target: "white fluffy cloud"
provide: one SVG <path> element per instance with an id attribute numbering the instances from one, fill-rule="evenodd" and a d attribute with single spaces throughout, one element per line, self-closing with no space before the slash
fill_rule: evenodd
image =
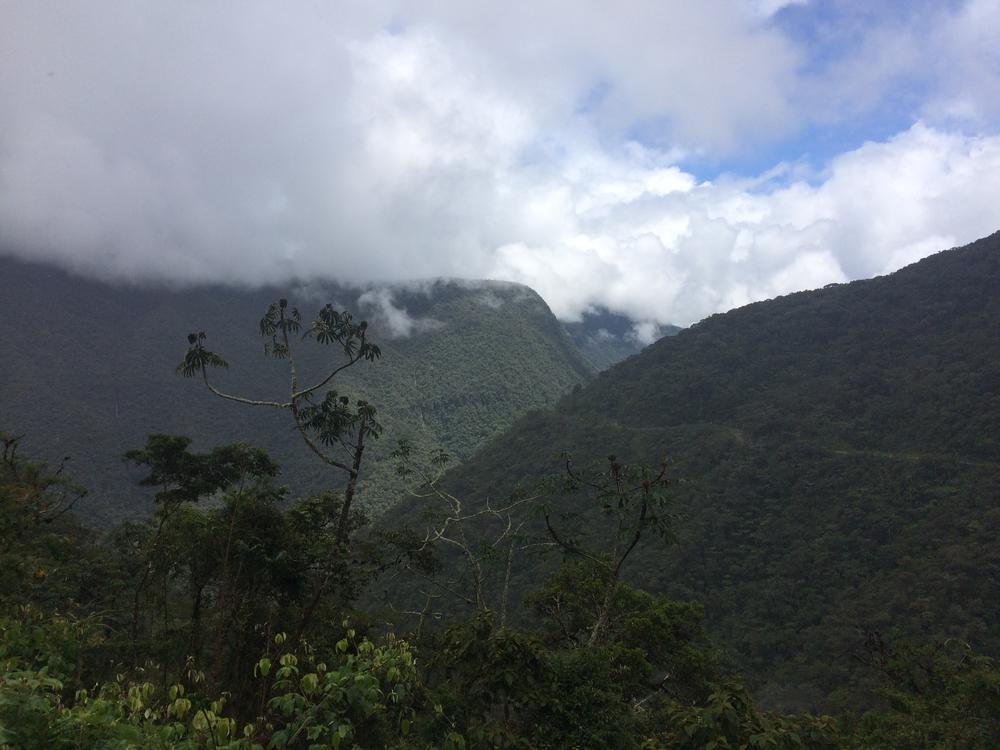
<path id="1" fill-rule="evenodd" d="M 796 181 L 778 186 L 745 179 L 696 184 L 678 174 L 676 191 L 661 196 L 651 192 L 592 209 L 591 192 L 604 193 L 604 186 L 589 180 L 576 185 L 581 197 L 566 210 L 573 217 L 562 236 L 543 246 L 513 244 L 499 248 L 493 274 L 534 284 L 561 317 L 576 318 L 590 303 L 625 312 L 636 319 L 686 324 L 717 311 L 803 289 L 889 272 L 931 253 L 984 236 L 1000 228 L 1000 137 L 977 137 L 946 134 L 919 123 L 885 143 L 868 143 L 833 160 L 817 182 Z"/>
<path id="2" fill-rule="evenodd" d="M 843 61 L 803 74 L 807 51 L 771 20 L 784 6 L 798 13 L 803 4 L 766 0 L 709 0 L 699 3 L 635 0 L 609 14 L 606 4 L 557 0 L 503 7 L 429 1 L 328 6 L 324 4 L 81 2 L 40 1 L 3 5 L 0 47 L 0 252 L 48 260 L 108 278 L 253 283 L 320 276 L 361 283 L 445 276 L 511 279 L 534 286 L 562 317 L 572 318 L 600 304 L 648 323 L 684 323 L 755 299 L 880 272 L 999 228 L 1000 141 L 990 133 L 998 111 L 995 3 L 974 0 L 925 27 L 908 27 L 895 36 L 879 25 L 862 47 L 881 67 Z M 927 66 L 932 95 L 920 104 L 926 122 L 835 157 L 818 175 L 783 165 L 760 177 L 699 179 L 678 166 L 687 156 L 728 154 L 864 108 L 904 72 L 914 76 L 911 52 L 918 43 L 930 44 L 948 64 Z M 838 107 L 818 112 L 814 93 L 822 83 Z M 960 118 L 966 133 L 950 128 Z"/>
<path id="3" fill-rule="evenodd" d="M 825 15 L 811 24 L 810 44 L 820 50 L 797 82 L 794 96 L 798 109 L 809 114 L 815 122 L 830 124 L 879 115 L 890 119 L 914 115 L 937 125 L 996 129 L 1000 115 L 1000 4 L 995 0 L 965 0 L 943 3 L 936 0 L 910 0 L 905 4 L 827 0 L 815 4 Z"/>

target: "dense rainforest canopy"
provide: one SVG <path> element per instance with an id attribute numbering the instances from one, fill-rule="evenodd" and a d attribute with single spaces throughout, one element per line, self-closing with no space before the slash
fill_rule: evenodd
<path id="1" fill-rule="evenodd" d="M 98 531 L 83 527 L 73 514 L 84 501 L 68 467 L 35 461 L 19 436 L 3 433 L 0 469 L 0 748 L 846 748 L 993 748 L 1000 733 L 1000 673 L 996 666 L 996 554 L 990 537 L 999 489 L 997 294 L 1000 234 L 968 247 L 936 256 L 889 277 L 787 297 L 715 317 L 655 345 L 566 396 L 553 411 L 533 413 L 452 471 L 442 446 L 406 440 L 380 457 L 413 496 L 404 509 L 379 520 L 350 498 L 351 473 L 322 492 L 297 492 L 270 453 L 241 441 L 203 447 L 184 437 L 154 432 L 122 451 L 134 479 L 153 493 L 153 513 Z M 378 417 L 377 400 L 341 381 L 334 365 L 336 397 L 291 386 L 290 408 L 277 409 L 289 441 L 314 441 L 358 458 L 360 436 Z M 313 323 L 282 301 L 267 309 L 259 327 L 280 372 L 292 365 L 281 331 L 305 330 L 350 361 L 366 329 L 320 310 Z M 181 372 L 199 377 L 227 353 L 230 337 L 192 334 Z M 256 407 L 231 403 L 234 426 Z"/>
<path id="2" fill-rule="evenodd" d="M 464 498 L 498 497 L 551 472 L 558 452 L 570 450 L 579 461 L 600 460 L 609 452 L 654 465 L 666 458 L 675 495 L 677 545 L 637 549 L 625 580 L 651 592 L 704 603 L 711 633 L 724 643 L 757 693 L 767 704 L 799 709 L 831 709 L 845 697 L 838 692 L 860 680 L 856 647 L 868 633 L 894 629 L 963 639 L 994 655 L 1000 653 L 1000 556 L 993 532 L 1000 524 L 1000 232 L 966 247 L 939 253 L 888 276 L 790 295 L 712 317 L 654 344 L 562 399 L 553 410 L 532 412 L 444 478 L 443 487 Z M 534 561 L 514 571 L 512 587 L 522 593 L 536 588 L 551 569 Z"/>
<path id="3" fill-rule="evenodd" d="M 989 748 L 1000 730 L 1000 670 L 959 641 L 914 642 L 869 638 L 866 666 L 879 681 L 867 711 L 832 717 L 762 712 L 704 629 L 701 606 L 652 595 L 610 578 L 602 559 L 573 553 L 578 541 L 567 542 L 565 563 L 525 602 L 540 619 L 533 629 L 502 626 L 490 605 L 407 628 L 356 606 L 356 597 L 373 578 L 397 569 L 404 558 L 430 572 L 435 565 L 407 539 L 372 531 L 355 515 L 351 541 L 339 548 L 334 536 L 340 500 L 331 494 L 287 503 L 271 481 L 277 468 L 262 451 L 239 444 L 193 453 L 186 439 L 155 435 L 129 458 L 149 471 L 144 481 L 159 486 L 155 516 L 99 536 L 78 526 L 68 512 L 79 492 L 60 472 L 18 456 L 18 440 L 4 435 L 0 482 L 0 747 L 11 750 L 51 748 L 691 748 Z M 618 470 L 586 475 L 599 491 L 583 493 L 591 502 L 618 498 L 627 511 L 643 496 L 643 471 L 631 500 L 617 487 Z"/>

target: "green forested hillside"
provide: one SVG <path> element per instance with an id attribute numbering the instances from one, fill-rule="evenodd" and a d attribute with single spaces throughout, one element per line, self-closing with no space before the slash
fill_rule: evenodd
<path id="1" fill-rule="evenodd" d="M 564 397 L 553 411 L 533 411 L 441 481 L 430 441 L 415 429 L 393 457 L 448 517 L 445 523 L 404 511 L 418 535 L 354 514 L 349 491 L 299 494 L 280 485 L 303 480 L 304 463 L 284 471 L 263 451 L 243 443 L 200 447 L 180 436 L 154 435 L 130 455 L 136 479 L 156 490 L 152 515 L 96 532 L 77 523 L 78 493 L 63 466 L 35 462 L 24 440 L 0 431 L 0 750 L 84 749 L 247 750 L 357 747 L 407 750 L 533 748 L 860 750 L 993 750 L 1000 726 L 1000 672 L 996 664 L 1000 460 L 997 436 L 997 282 L 1000 234 L 969 247 L 937 256 L 887 278 L 796 295 L 714 317 L 626 362 Z M 85 303 L 74 327 L 40 313 L 25 324 L 29 343 L 51 338 L 59 326 L 99 349 L 88 358 L 63 334 L 47 366 L 58 378 L 6 402 L 28 411 L 61 382 L 71 395 L 110 385 L 113 407 L 124 413 L 122 363 L 152 351 L 141 347 L 150 329 L 179 322 L 152 301 L 80 295 L 80 286 L 66 286 L 59 304 Z M 370 296 L 353 301 L 405 338 L 388 338 L 387 353 L 449 329 L 448 309 L 475 322 L 484 308 L 503 315 L 533 300 L 523 288 L 446 285 L 396 297 L 396 308 Z M 427 408 L 472 401 L 466 392 L 436 387 L 441 370 L 423 376 L 414 358 L 406 371 L 386 371 L 378 396 L 409 386 L 411 414 L 389 415 L 395 425 L 434 424 L 442 442 L 466 435 Z M 475 365 L 447 348 L 421 356 L 475 384 Z M 551 318 L 540 305 L 538 323 L 511 332 L 529 353 Z M 490 335 L 473 327 L 471 337 L 454 336 L 471 358 L 495 362 L 477 343 Z M 195 388 L 159 408 L 200 415 Z M 236 365 L 246 352 L 215 333 L 208 339 Z M 272 385 L 237 371 L 227 387 Z M 335 411 L 313 434 L 343 434 Z M 221 293 L 209 299 L 238 312 L 240 294 Z M 505 493 L 554 472 L 532 495 Z M 96 363 L 90 380 L 71 376 L 73 363 Z M 244 418 L 225 425 L 245 440 L 253 422 Z M 569 447 L 578 458 L 559 467 L 552 454 Z M 48 411 L 56 428 L 80 416 Z M 197 334 L 187 354 L 206 357 Z M 25 280 L 21 312 L 32 300 Z"/>
<path id="2" fill-rule="evenodd" d="M 518 480 L 559 470 L 553 454 L 564 449 L 583 459 L 614 453 L 624 460 L 667 460 L 675 499 L 678 542 L 665 552 L 653 546 L 637 550 L 626 576 L 645 589 L 705 603 L 706 620 L 769 703 L 797 707 L 829 705 L 856 676 L 857 655 L 868 634 L 899 628 L 911 633 L 958 636 L 995 654 L 1000 652 L 1000 549 L 995 542 L 1000 516 L 1000 232 L 968 246 L 937 254 L 889 276 L 786 296 L 712 317 L 653 345 L 561 400 L 554 410 L 533 412 L 445 478 L 446 486 L 471 504 L 502 495 Z M 514 582 L 521 592 L 534 587 L 547 567 L 527 557 Z"/>
<path id="3" fill-rule="evenodd" d="M 326 301 L 372 322 L 371 338 L 382 348 L 382 359 L 346 370 L 334 385 L 343 393 L 372 401 L 386 430 L 366 465 L 365 503 L 376 513 L 394 499 L 397 487 L 391 467 L 378 461 L 400 437 L 424 446 L 440 445 L 460 458 L 529 409 L 544 406 L 589 377 L 592 370 L 542 300 L 527 287 L 500 283 L 430 282 L 418 286 L 367 292 L 328 285 L 248 291 L 214 288 L 174 291 L 162 288 L 109 286 L 46 268 L 5 259 L 0 262 L 0 282 L 6 319 L 0 346 L 0 424 L 11 433 L 24 434 L 26 448 L 49 460 L 70 456 L 69 470 L 91 493 L 77 508 L 84 521 L 100 524 L 149 512 L 148 495 L 136 486 L 137 473 L 122 462 L 123 452 L 142 445 L 149 432 L 189 434 L 201 448 L 242 439 L 271 449 L 284 469 L 282 480 L 298 490 L 323 488 L 338 480 L 325 473 L 296 438 L 287 414 L 243 407 L 214 398 L 199 383 L 182 380 L 173 373 L 191 331 L 206 331 L 209 345 L 229 360 L 232 368 L 218 377 L 222 387 L 256 397 L 278 397 L 288 389 L 285 363 L 264 359 L 256 324 L 271 301 L 287 296 L 309 321 Z M 321 370 L 323 349 L 305 341 L 300 350 L 306 377 Z"/>
<path id="4" fill-rule="evenodd" d="M 625 316 L 613 313 L 603 307 L 585 312 L 580 321 L 563 323 L 569 334 L 588 360 L 599 370 L 605 369 L 641 351 L 645 346 L 636 335 L 634 321 Z M 657 326 L 656 338 L 674 335 L 682 329 L 678 325 Z"/>

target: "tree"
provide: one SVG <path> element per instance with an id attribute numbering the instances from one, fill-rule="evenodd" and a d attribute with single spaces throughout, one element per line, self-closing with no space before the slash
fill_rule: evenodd
<path id="1" fill-rule="evenodd" d="M 54 470 L 43 462 L 24 461 L 18 455 L 21 438 L 0 431 L 0 609 L 7 609 L 28 599 L 52 601 L 64 607 L 68 606 L 67 599 L 76 598 L 79 569 L 74 544 L 83 531 L 72 518 L 71 511 L 75 504 L 86 495 L 86 491 L 69 480 L 64 473 L 67 458 Z"/>
<path id="2" fill-rule="evenodd" d="M 576 496 L 582 492 L 591 494 L 593 502 L 575 506 L 582 509 L 560 513 L 562 523 L 577 526 L 584 515 L 598 509 L 606 521 L 601 526 L 611 531 L 604 551 L 588 544 L 581 538 L 556 529 L 553 509 L 543 504 L 540 509 L 549 538 L 568 556 L 584 560 L 593 565 L 603 583 L 601 597 L 587 639 L 588 645 L 593 646 L 607 632 L 610 616 L 623 565 L 645 536 L 652 535 L 665 542 L 672 541 L 672 516 L 666 512 L 670 499 L 667 491 L 666 462 L 661 463 L 658 473 L 641 464 L 621 464 L 614 455 L 608 456 L 607 471 L 582 471 L 575 469 L 568 454 L 565 458 L 565 475 L 549 480 L 553 490 Z"/>
<path id="3" fill-rule="evenodd" d="M 357 400 L 352 406 L 351 399 L 328 387 L 338 374 L 362 361 L 372 362 L 382 356 L 379 347 L 367 340 L 367 322 L 355 323 L 350 313 L 337 311 L 328 303 L 300 338 L 311 338 L 321 345 L 339 345 L 344 357 L 310 385 L 301 386 L 292 340 L 302 329 L 302 318 L 297 308 L 289 308 L 287 300 L 281 299 L 269 306 L 259 325 L 260 336 L 269 338 L 264 348 L 266 356 L 287 361 L 289 373 L 289 393 L 285 400 L 258 400 L 223 392 L 210 382 L 208 372 L 210 368 L 229 368 L 226 360 L 205 347 L 206 333 L 188 334 L 188 349 L 176 372 L 185 377 L 200 377 L 208 389 L 218 397 L 249 406 L 288 410 L 292 416 L 296 430 L 310 450 L 324 463 L 346 475 L 347 481 L 337 527 L 337 547 L 344 548 L 348 542 L 351 512 L 367 440 L 378 437 L 381 431 L 374 408 L 364 400 Z"/>
<path id="4" fill-rule="evenodd" d="M 235 487 L 236 503 L 240 499 L 248 482 L 256 482 L 276 475 L 279 469 L 264 451 L 245 444 L 237 444 L 217 447 L 206 453 L 194 453 L 188 449 L 191 441 L 188 437 L 157 434 L 151 434 L 144 449 L 128 451 L 124 456 L 125 460 L 148 468 L 149 472 L 139 483 L 145 486 L 158 487 L 152 532 L 147 535 L 139 533 L 137 566 L 141 572 L 133 590 L 131 625 L 131 644 L 134 664 L 139 660 L 139 638 L 143 599 L 154 576 L 161 578 L 165 590 L 171 570 L 185 563 L 193 572 L 195 559 L 207 560 L 211 554 L 193 554 L 182 560 L 177 558 L 177 546 L 163 543 L 173 522 L 188 506 L 220 491 Z M 223 585 L 221 596 L 223 603 L 229 587 L 228 570 L 233 539 L 231 528 L 225 540 Z M 194 623 L 199 624 L 201 594 L 198 588 L 194 609 Z M 189 524 L 181 538 L 187 540 L 198 536 Z M 163 596 L 160 603 L 166 620 L 169 597 Z"/>
<path id="5" fill-rule="evenodd" d="M 410 443 L 402 439 L 391 456 L 398 461 L 397 472 L 402 477 L 417 476 L 418 484 L 410 493 L 417 499 L 434 501 L 434 507 L 428 508 L 433 520 L 420 539 L 399 542 L 415 565 L 410 568 L 441 594 L 427 590 L 421 591 L 427 602 L 421 611 L 407 613 L 419 616 L 418 637 L 435 598 L 445 595 L 458 600 L 482 615 L 496 610 L 500 617 L 481 620 L 501 629 L 507 625 L 511 579 L 516 555 L 545 542 L 531 538 L 524 530 L 530 519 L 530 510 L 539 497 L 519 492 L 497 505 L 488 496 L 478 509 L 469 510 L 462 499 L 444 489 L 440 483 L 451 458 L 441 449 L 433 450 L 425 466 L 416 460 Z M 456 566 L 457 574 L 447 581 L 439 575 L 430 576 L 420 569 L 428 567 L 425 555 L 431 555 L 436 545 L 461 556 L 462 565 Z M 491 606 L 491 587 L 496 589 L 495 605 Z"/>
<path id="6" fill-rule="evenodd" d="M 880 685 L 874 696 L 876 705 L 856 719 L 845 721 L 846 747 L 858 750 L 887 750 L 894 748 L 957 750 L 984 750 L 997 747 L 997 739 L 1000 735 L 1000 666 L 990 658 L 975 653 L 969 644 L 957 639 L 921 641 L 898 637 L 890 642 L 874 631 L 866 639 L 867 665 L 880 676 Z"/>
<path id="7" fill-rule="evenodd" d="M 399 461 L 398 473 L 405 477 L 414 475 L 419 479 L 412 496 L 433 501 L 427 510 L 431 523 L 409 551 L 412 557 L 435 549 L 460 556 L 461 564 L 444 567 L 457 573 L 447 580 L 418 573 L 441 593 L 457 599 L 479 613 L 496 612 L 495 626 L 502 629 L 508 622 L 512 582 L 519 555 L 556 550 L 595 569 L 593 581 L 600 581 L 600 595 L 589 622 L 586 642 L 593 647 L 606 632 L 623 565 L 644 538 L 653 536 L 664 542 L 672 540 L 672 516 L 666 512 L 670 502 L 665 462 L 656 472 L 641 464 L 621 464 L 615 456 L 609 456 L 606 470 L 576 468 L 568 455 L 564 455 L 564 473 L 547 477 L 533 494 L 519 489 L 498 504 L 488 496 L 472 504 L 445 489 L 442 481 L 449 458 L 442 450 L 433 451 L 424 467 L 414 457 L 411 445 L 402 440 L 392 456 Z M 595 536 L 581 533 L 588 523 L 585 517 L 601 513 L 603 531 Z M 407 612 L 425 619 L 437 594 L 422 590 L 427 603 L 422 610 Z M 545 498 L 562 495 L 576 496 L 558 512 Z M 592 495 L 580 503 L 579 494 Z"/>

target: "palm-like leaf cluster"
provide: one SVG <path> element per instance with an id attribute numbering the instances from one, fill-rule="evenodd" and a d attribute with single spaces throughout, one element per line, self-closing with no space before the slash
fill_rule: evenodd
<path id="1" fill-rule="evenodd" d="M 194 377 L 200 374 L 204 376 L 209 368 L 219 368 L 228 369 L 228 362 L 217 354 L 207 349 L 204 344 L 207 336 L 203 331 L 199 333 L 189 333 L 188 338 L 189 347 L 182 361 L 176 368 L 177 373 L 185 377 Z"/>
<path id="2" fill-rule="evenodd" d="M 381 356 L 380 348 L 367 340 L 367 322 L 363 321 L 355 323 L 350 313 L 337 311 L 328 303 L 320 311 L 318 316 L 313 322 L 305 337 L 313 336 L 321 344 L 339 343 L 349 360 L 360 360 L 373 361 Z"/>

